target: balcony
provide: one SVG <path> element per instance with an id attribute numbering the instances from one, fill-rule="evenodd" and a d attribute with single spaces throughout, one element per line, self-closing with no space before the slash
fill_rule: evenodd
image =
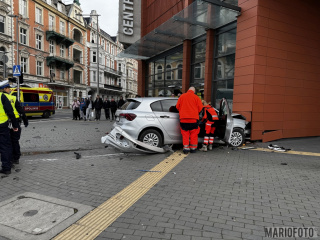
<path id="1" fill-rule="evenodd" d="M 64 69 L 68 70 L 72 67 L 74 66 L 74 62 L 60 57 L 54 56 L 49 56 L 46 58 L 47 64 L 47 66 L 50 66 L 53 62 L 57 68 L 66 68 Z"/>
<path id="2" fill-rule="evenodd" d="M 53 39 L 55 40 L 57 44 L 64 44 L 67 48 L 72 45 L 75 41 L 69 38 L 62 34 L 56 32 L 52 30 L 50 31 L 46 31 L 46 40 L 48 41 Z"/>
<path id="3" fill-rule="evenodd" d="M 117 92 L 122 92 L 122 87 L 117 86 L 113 85 L 104 84 L 104 89 Z"/>
<path id="4" fill-rule="evenodd" d="M 107 75 L 119 77 L 121 77 L 122 73 L 123 72 L 118 71 L 108 67 L 106 67 L 105 66 L 104 71 L 106 74 Z"/>

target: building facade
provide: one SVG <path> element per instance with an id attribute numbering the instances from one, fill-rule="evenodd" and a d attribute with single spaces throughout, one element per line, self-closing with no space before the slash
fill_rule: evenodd
<path id="1" fill-rule="evenodd" d="M 133 66 L 135 66 L 135 70 L 132 66 L 133 71 L 137 72 L 137 60 L 131 60 L 131 62 L 125 58 L 118 58 L 117 56 L 123 49 L 123 45 L 118 41 L 117 37 L 113 37 L 98 27 L 97 26 L 98 20 L 97 11 L 91 10 L 90 17 L 84 18 L 86 23 L 88 39 L 87 46 L 89 53 L 89 84 L 90 88 L 89 95 L 92 95 L 94 99 L 97 94 L 97 89 L 99 86 L 99 94 L 103 99 L 107 98 L 109 99 L 113 98 L 116 100 L 120 99 L 120 95 L 125 98 L 129 96 L 134 95 L 137 93 L 132 86 L 132 91 L 128 91 L 127 84 L 130 81 L 129 85 L 134 86 L 133 80 L 134 82 L 133 75 L 129 80 L 126 71 L 128 61 Z M 135 86 L 137 82 L 137 79 L 135 79 Z M 135 65 L 131 63 L 135 61 Z M 98 44 L 96 43 L 98 38 Z M 97 68 L 99 63 L 99 69 Z"/>
<path id="2" fill-rule="evenodd" d="M 224 1 L 198 0 L 155 0 L 151 1 L 142 0 L 139 9 L 141 13 L 141 38 L 126 49 L 122 56 L 135 56 L 139 61 L 138 94 L 145 96 L 168 96 L 173 93 L 184 92 L 191 86 L 196 87 L 198 96 L 218 106 L 221 97 L 227 98 L 234 112 L 242 113 L 251 123 L 251 139 L 267 141 L 283 138 L 314 136 L 320 136 L 319 115 L 320 100 L 317 96 L 320 86 L 320 50 L 319 46 L 320 32 L 318 25 L 320 18 L 317 13 L 320 8 L 320 2 L 316 0 L 299 1 L 295 0 L 289 1 L 229 0 Z M 128 26 L 128 16 L 134 15 L 134 4 L 132 13 L 124 13 L 125 19 L 119 19 Z"/>

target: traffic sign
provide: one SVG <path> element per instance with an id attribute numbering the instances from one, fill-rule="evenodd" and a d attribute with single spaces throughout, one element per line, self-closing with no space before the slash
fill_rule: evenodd
<path id="1" fill-rule="evenodd" d="M 20 76 L 21 74 L 21 70 L 20 65 L 14 65 L 13 68 L 13 76 Z"/>

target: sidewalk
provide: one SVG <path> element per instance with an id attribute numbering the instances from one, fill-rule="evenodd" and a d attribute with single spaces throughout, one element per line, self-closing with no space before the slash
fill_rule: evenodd
<path id="1" fill-rule="evenodd" d="M 106 202 L 142 176 L 149 176 L 154 185 L 146 190 L 144 185 L 135 182 L 132 198 L 138 193 L 137 201 L 112 222 L 105 230 L 99 228 L 104 217 L 100 215 L 94 223 L 75 224 L 81 228 L 99 231 L 97 240 L 116 239 L 137 239 L 142 240 L 167 239 L 200 240 L 221 239 L 271 239 L 265 237 L 264 227 L 320 227 L 320 193 L 319 189 L 320 175 L 320 157 L 235 149 L 220 146 L 209 152 L 198 152 L 187 156 L 180 163 L 161 178 L 157 177 L 157 172 L 142 172 L 136 170 L 148 170 L 172 160 L 173 154 L 139 155 L 122 154 L 111 148 L 106 148 L 78 151 L 82 157 L 77 160 L 72 152 L 27 156 L 23 156 L 19 167 L 20 171 L 0 179 L 0 202 L 29 192 L 95 208 Z M 112 124 L 108 122 L 81 122 L 71 121 L 63 126 L 56 125 L 57 131 L 46 130 L 45 134 L 51 136 L 55 141 L 34 138 L 28 143 L 33 149 L 36 141 L 42 149 L 55 143 L 66 148 L 69 140 L 65 140 L 60 136 L 66 130 L 69 138 L 75 132 L 83 136 L 84 145 L 78 138 L 79 146 L 87 146 L 87 141 L 100 147 L 96 134 L 100 136 L 103 130 Z M 315 138 L 283 139 L 272 143 L 299 151 L 319 152 L 320 137 Z M 36 136 L 43 131 L 41 124 L 31 125 L 25 136 Z M 256 143 L 247 146 L 267 147 L 270 143 Z M 119 211 L 123 205 L 119 202 L 119 206 L 112 211 Z M 77 237 L 77 239 L 90 239 L 85 233 L 83 238 Z M 28 146 L 24 144 L 24 149 L 28 151 Z M 0 231 L 0 236 L 6 233 Z M 63 227 L 69 227 L 71 223 Z"/>

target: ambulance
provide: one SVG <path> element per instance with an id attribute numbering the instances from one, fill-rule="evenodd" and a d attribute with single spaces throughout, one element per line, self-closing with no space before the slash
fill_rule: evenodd
<path id="1" fill-rule="evenodd" d="M 55 114 L 55 108 L 53 91 L 51 89 L 47 88 L 37 88 L 21 87 L 20 90 L 20 102 L 25 111 L 27 117 L 28 116 L 41 116 L 45 118 L 49 118 L 51 115 Z M 16 88 L 12 88 L 11 95 L 17 96 L 17 90 Z"/>

